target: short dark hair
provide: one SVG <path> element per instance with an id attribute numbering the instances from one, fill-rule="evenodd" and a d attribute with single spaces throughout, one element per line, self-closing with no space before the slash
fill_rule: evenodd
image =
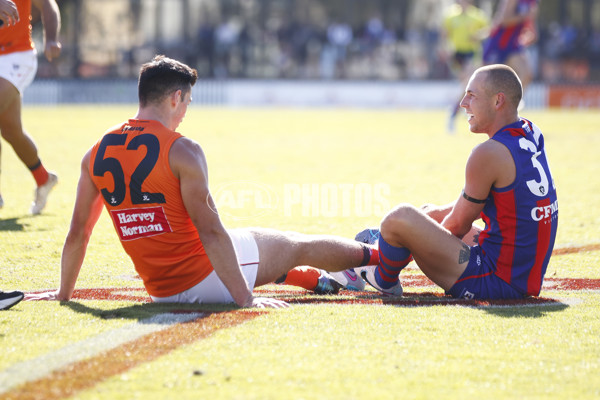
<path id="1" fill-rule="evenodd" d="M 516 108 L 521 100 L 523 95 L 523 91 L 522 84 L 516 72 L 509 66 L 502 64 L 494 64 L 479 68 L 478 72 L 486 72 L 485 82 L 487 91 L 495 93 L 503 92 L 512 105 Z"/>
<path id="2" fill-rule="evenodd" d="M 177 90 L 181 90 L 184 94 L 188 92 L 192 86 L 196 83 L 198 75 L 196 70 L 176 60 L 167 57 L 163 55 L 157 55 L 149 62 L 142 65 L 140 72 L 138 83 L 138 96 L 140 105 L 145 106 L 151 103 L 159 103 L 165 99 L 165 97 Z"/>

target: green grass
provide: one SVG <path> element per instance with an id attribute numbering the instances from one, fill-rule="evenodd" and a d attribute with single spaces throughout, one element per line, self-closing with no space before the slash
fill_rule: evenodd
<path id="1" fill-rule="evenodd" d="M 126 399 L 134 392 L 140 399 L 158 395 L 168 399 L 170 392 L 186 397 L 262 399 L 291 398 L 389 399 L 404 398 L 593 398 L 598 392 L 598 382 L 593 382 L 600 367 L 598 357 L 598 296 L 590 306 L 540 310 L 528 309 L 485 310 L 455 307 L 411 308 L 352 306 L 299 306 L 289 310 L 273 313 L 232 329 L 220 331 L 211 338 L 186 347 L 153 363 L 140 366 L 122 376 L 112 378 L 82 398 L 90 399 L 102 394 L 107 398 Z M 578 321 L 571 326 L 561 327 L 565 320 Z M 164 371 L 158 380 L 152 378 L 158 370 Z M 203 376 L 192 375 L 194 370 L 202 370 Z M 565 335 L 557 338 L 557 329 Z"/>
<path id="2" fill-rule="evenodd" d="M 214 335 L 116 376 L 75 396 L 82 399 L 239 398 L 243 399 L 296 398 L 393 398 L 588 399 L 600 397 L 600 292 L 542 292 L 544 296 L 565 298 L 565 305 L 497 308 L 368 306 L 364 305 L 298 305 L 286 310 L 274 311 L 238 326 L 217 331 Z M 212 191 L 236 182 L 261 186 L 276 200 L 274 209 L 258 211 L 252 207 L 228 210 L 223 218 L 227 227 L 261 226 L 350 237 L 365 226 L 376 225 L 388 206 L 407 201 L 414 204 L 451 202 L 459 195 L 464 179 L 464 164 L 473 146 L 485 139 L 462 128 L 454 137 L 444 133 L 445 112 L 437 111 L 207 109 L 191 107 L 179 131 L 200 142 L 207 156 Z M 0 288 L 33 291 L 58 287 L 62 244 L 69 225 L 82 155 L 108 127 L 135 114 L 135 107 L 71 106 L 67 107 L 27 107 L 24 112 L 25 127 L 35 139 L 45 165 L 58 173 L 60 181 L 45 212 L 36 218 L 27 215 L 35 183 L 9 146 L 3 141 L 1 187 L 6 206 L 0 212 L 0 252 L 2 256 Z M 560 215 L 556 248 L 600 243 L 600 114 L 596 111 L 527 111 L 523 114 L 542 128 L 559 196 Z M 82 340 L 165 311 L 169 307 L 122 302 L 82 301 L 68 303 L 22 303 L 0 314 L 0 373 L 16 363 L 30 360 Z M 141 287 L 106 215 L 102 216 L 94 232 L 77 287 Z M 286 203 L 286 188 L 314 185 L 321 189 L 340 184 L 382 184 L 388 191 L 360 216 L 354 191 L 350 193 L 348 215 L 344 215 L 342 198 L 307 209 Z M 600 251 L 553 257 L 547 276 L 599 279 Z"/>

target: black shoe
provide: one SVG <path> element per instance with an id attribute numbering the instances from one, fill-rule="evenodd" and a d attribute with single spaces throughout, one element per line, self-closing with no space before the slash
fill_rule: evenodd
<path id="1" fill-rule="evenodd" d="M 10 308 L 20 302 L 24 297 L 24 293 L 18 291 L 8 292 L 4 292 L 0 291 L 0 310 L 5 310 Z"/>

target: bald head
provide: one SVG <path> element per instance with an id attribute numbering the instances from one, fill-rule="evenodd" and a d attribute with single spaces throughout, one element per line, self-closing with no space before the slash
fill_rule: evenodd
<path id="1" fill-rule="evenodd" d="M 523 96 L 523 90 L 521 82 L 515 71 L 507 65 L 499 64 L 495 64 L 493 65 L 485 66 L 480 68 L 475 71 L 476 74 L 484 74 L 484 83 L 487 94 L 492 95 L 502 92 L 505 96 L 510 105 L 516 109 Z"/>

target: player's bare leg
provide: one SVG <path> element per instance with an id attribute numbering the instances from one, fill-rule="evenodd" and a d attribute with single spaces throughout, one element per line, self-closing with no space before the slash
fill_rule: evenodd
<path id="1" fill-rule="evenodd" d="M 18 91 L 11 85 L 12 90 L 9 88 L 0 89 L 0 93 L 8 93 L 7 99 L 0 104 L 0 128 L 2 136 L 13 148 L 17 155 L 28 168 L 34 167 L 39 161 L 37 149 L 32 139 L 23 129 L 21 119 L 21 100 Z"/>
<path id="2" fill-rule="evenodd" d="M 1 189 L 0 191 L 0 209 L 3 208 L 4 204 L 4 202 L 3 198 L 1 194 Z M 1 143 L 0 145 L 0 178 L 1 176 Z"/>
<path id="3" fill-rule="evenodd" d="M 381 226 L 381 238 L 391 246 L 402 247 L 409 249 L 415 261 L 424 274 L 443 289 L 448 290 L 464 272 L 468 261 L 469 248 L 464 242 L 453 235 L 423 211 L 411 205 L 404 204 L 397 207 L 384 217 Z"/>
<path id="4" fill-rule="evenodd" d="M 365 260 L 365 245 L 352 240 L 326 235 L 309 235 L 292 232 L 283 232 L 271 229 L 253 228 L 251 231 L 256 241 L 259 250 L 260 260 L 256 282 L 256 286 L 271 283 L 296 266 L 307 265 L 329 271 L 340 271 L 359 266 Z"/>
<path id="5" fill-rule="evenodd" d="M 8 107 L 14 99 L 14 98 L 20 94 L 18 92 L 11 83 L 4 79 L 0 78 L 0 114 L 2 114 Z M 4 206 L 4 201 L 0 193 L 0 208 Z M 0 143 L 0 155 L 2 149 Z"/>
<path id="6" fill-rule="evenodd" d="M 4 79 L 0 78 L 0 131 L 2 136 L 13 148 L 16 154 L 32 173 L 37 185 L 34 200 L 31 207 L 32 214 L 39 214 L 44 208 L 46 204 L 48 195 L 51 190 L 57 183 L 58 179 L 56 175 L 48 172 L 42 164 L 39 158 L 37 148 L 33 140 L 23 129 L 21 117 L 21 97 L 19 92 L 11 83 Z"/>

